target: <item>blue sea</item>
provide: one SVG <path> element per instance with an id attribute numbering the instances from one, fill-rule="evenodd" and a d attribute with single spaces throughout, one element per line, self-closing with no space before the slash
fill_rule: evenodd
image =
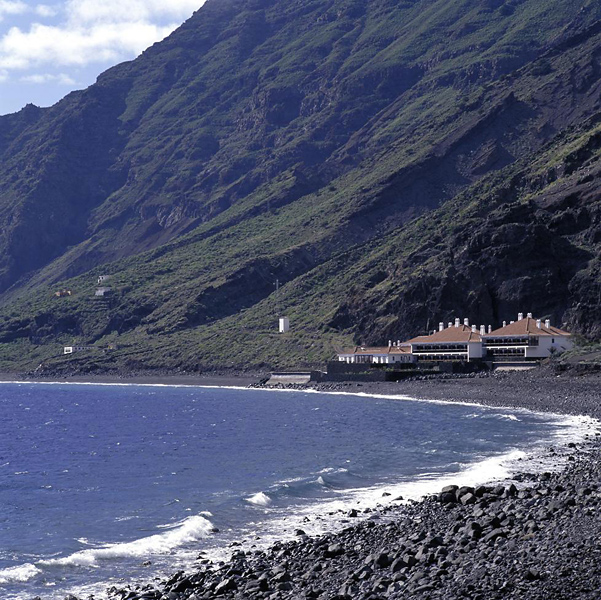
<path id="1" fill-rule="evenodd" d="M 235 542 L 247 549 L 264 547 L 277 539 L 292 538 L 299 527 L 309 534 L 343 528 L 349 508 L 365 509 L 403 497 L 418 498 L 450 482 L 476 483 L 502 479 L 521 466 L 525 457 L 543 455 L 544 448 L 582 435 L 588 425 L 585 420 L 513 410 L 359 395 L 173 386 L 40 384 L 0 384 L 0 598 L 28 600 L 39 594 L 43 599 L 62 599 L 67 593 L 102 598 L 107 587 L 159 577 L 179 569 L 192 569 L 198 560 L 226 558 Z M 544 464 L 536 460 L 529 462 L 529 469 Z"/>

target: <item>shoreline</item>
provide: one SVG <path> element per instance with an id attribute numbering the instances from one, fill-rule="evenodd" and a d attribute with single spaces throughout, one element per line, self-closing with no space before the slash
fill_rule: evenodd
<path id="1" fill-rule="evenodd" d="M 174 386 L 209 387 L 247 387 L 258 382 L 261 378 L 261 374 L 230 374 L 188 375 L 184 374 L 168 375 L 135 374 L 129 375 L 77 375 L 61 377 L 50 377 L 36 378 L 17 373 L 0 373 L 0 383 L 18 383 L 59 384 L 142 385 Z"/>
<path id="2" fill-rule="evenodd" d="M 483 598 L 547 599 L 552 598 L 597 598 L 601 583 L 601 553 L 595 541 L 601 536 L 601 519 L 595 515 L 601 506 L 601 437 L 598 431 L 574 448 L 574 442 L 566 443 L 559 452 L 550 452 L 550 457 L 562 455 L 562 450 L 571 452 L 562 471 L 549 473 L 516 473 L 515 484 L 467 486 L 406 504 L 372 508 L 364 521 L 348 515 L 348 526 L 341 531 L 276 543 L 270 549 L 250 552 L 232 548 L 232 558 L 222 564 L 207 564 L 194 571 L 176 574 L 168 580 L 111 589 L 107 598 L 135 600 L 167 597 L 172 600 L 321 598 L 343 600 L 389 598 Z M 548 378 L 522 373 L 495 377 L 371 384 L 365 383 L 322 384 L 305 388 L 323 392 L 384 396 L 408 396 L 442 402 L 474 403 L 488 407 L 522 409 L 568 416 L 586 416 L 601 420 L 601 376 Z M 71 378 L 56 383 L 86 383 L 176 385 L 218 385 L 222 387 L 243 387 L 240 377 L 177 377 Z M 53 383 L 47 380 L 28 381 L 32 383 Z"/>

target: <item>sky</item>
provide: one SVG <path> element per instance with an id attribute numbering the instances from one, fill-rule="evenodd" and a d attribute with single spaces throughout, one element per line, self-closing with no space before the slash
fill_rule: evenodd
<path id="1" fill-rule="evenodd" d="M 164 38 L 188 18 L 203 4 L 204 0 L 0 0 L 0 115 L 15 112 L 29 103 L 45 107 L 55 103 L 71 91 L 85 88 L 94 83 L 98 75 L 113 65 L 134 58 L 152 44 Z"/>

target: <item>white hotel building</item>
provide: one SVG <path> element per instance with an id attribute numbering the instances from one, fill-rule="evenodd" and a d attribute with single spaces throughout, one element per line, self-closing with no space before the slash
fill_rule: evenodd
<path id="1" fill-rule="evenodd" d="M 338 361 L 352 363 L 391 364 L 397 362 L 419 362 L 456 361 L 469 362 L 475 360 L 485 360 L 495 362 L 523 362 L 540 360 L 573 348 L 571 333 L 550 325 L 550 320 L 533 319 L 531 312 L 525 318 L 521 312 L 516 321 L 504 322 L 502 327 L 495 330 L 491 327 L 470 325 L 466 318 L 462 325 L 458 318 L 446 327 L 440 322 L 438 330 L 429 335 L 419 336 L 408 341 L 377 348 L 360 347 L 338 354 Z"/>

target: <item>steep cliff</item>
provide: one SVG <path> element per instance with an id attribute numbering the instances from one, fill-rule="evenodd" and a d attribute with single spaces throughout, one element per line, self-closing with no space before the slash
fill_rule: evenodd
<path id="1" fill-rule="evenodd" d="M 8 368 L 26 368 L 56 355 L 59 345 L 75 338 L 102 346 L 118 340 L 120 351 L 71 361 L 92 368 L 215 367 L 321 361 L 339 345 L 355 340 L 375 341 L 411 335 L 461 310 L 474 320 L 493 323 L 525 310 L 566 323 L 587 336 L 599 336 L 599 225 L 597 153 L 601 90 L 601 6 L 585 0 L 570 4 L 556 0 L 435 0 L 358 2 L 354 0 L 209 0 L 186 24 L 136 60 L 111 69 L 87 90 L 71 94 L 51 109 L 31 108 L 0 118 L 0 303 L 0 354 Z M 100 301 L 93 297 L 95 275 L 112 273 L 114 296 Z M 291 336 L 273 336 L 275 313 L 285 310 L 294 317 Z M 71 288 L 73 296 L 55 299 L 53 290 Z M 275 296 L 275 279 L 283 286 Z"/>

